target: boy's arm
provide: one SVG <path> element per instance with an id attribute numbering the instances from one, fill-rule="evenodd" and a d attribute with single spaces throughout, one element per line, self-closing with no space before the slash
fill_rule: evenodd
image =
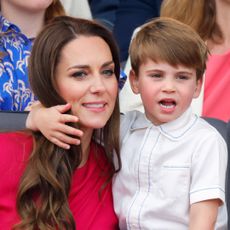
<path id="1" fill-rule="evenodd" d="M 208 200 L 195 203 L 191 205 L 189 219 L 190 217 L 189 224 L 189 230 L 214 230 L 218 212 L 218 209 L 221 203 L 222 202 L 218 199 L 211 199 L 213 200 Z"/>
<path id="2" fill-rule="evenodd" d="M 69 104 L 55 106 L 48 108 L 43 107 L 40 103 L 35 103 L 37 104 L 33 105 L 29 114 L 26 121 L 26 127 L 34 131 L 40 131 L 48 140 L 62 148 L 69 149 L 72 144 L 79 145 L 81 140 L 77 139 L 82 136 L 83 132 L 80 130 L 70 126 L 65 123 L 75 123 L 79 121 L 79 120 L 76 116 L 64 113 L 71 109 L 71 105 Z"/>
<path id="3" fill-rule="evenodd" d="M 3 132 L 14 131 L 23 130 L 26 128 L 25 125 L 28 114 L 28 112 L 23 112 L 5 111 L 0 111 L 0 131 Z"/>
<path id="4" fill-rule="evenodd" d="M 225 184 L 226 178 L 227 160 L 228 156 L 226 143 L 218 131 L 206 124 L 202 122 L 203 127 L 207 127 L 207 131 L 203 130 L 197 137 L 200 140 L 194 146 L 194 152 L 192 160 L 192 173 L 191 177 L 190 190 L 190 200 L 191 204 L 190 209 L 190 230 L 198 229 L 214 229 L 213 227 L 216 221 L 217 212 L 220 205 L 225 202 Z M 197 227 L 202 224 L 204 227 Z M 225 221 L 224 225 L 227 223 Z"/>
<path id="5" fill-rule="evenodd" d="M 42 107 L 40 103 L 37 103 L 31 107 L 31 112 L 26 112 L 0 111 L 0 132 L 4 132 L 24 130 L 27 128 L 33 131 L 40 131 L 48 140 L 62 148 L 68 149 L 73 144 L 77 145 L 80 144 L 80 140 L 78 138 L 82 136 L 83 132 L 80 130 L 70 126 L 65 123 L 69 123 L 67 122 L 74 123 L 79 121 L 78 117 L 68 114 L 63 114 L 71 108 L 70 104 L 54 106 L 49 108 Z"/>

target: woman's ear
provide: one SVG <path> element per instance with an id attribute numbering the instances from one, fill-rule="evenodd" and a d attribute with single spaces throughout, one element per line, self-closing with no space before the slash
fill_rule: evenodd
<path id="1" fill-rule="evenodd" d="M 203 81 L 204 80 L 201 79 L 197 80 L 197 85 L 194 93 L 193 98 L 195 98 L 199 97 L 201 90 Z"/>
<path id="2" fill-rule="evenodd" d="M 129 75 L 129 79 L 131 87 L 132 90 L 134 94 L 139 94 L 139 84 L 138 77 L 133 69 L 131 69 Z"/>

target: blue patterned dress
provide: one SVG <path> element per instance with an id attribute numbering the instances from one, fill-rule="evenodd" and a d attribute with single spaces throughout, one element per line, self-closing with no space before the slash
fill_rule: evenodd
<path id="1" fill-rule="evenodd" d="M 23 111 L 35 101 L 35 98 L 30 88 L 28 78 L 28 61 L 31 51 L 33 41 L 32 39 L 28 39 L 25 35 L 21 33 L 20 29 L 15 25 L 6 20 L 3 16 L 0 15 L 0 110 Z"/>

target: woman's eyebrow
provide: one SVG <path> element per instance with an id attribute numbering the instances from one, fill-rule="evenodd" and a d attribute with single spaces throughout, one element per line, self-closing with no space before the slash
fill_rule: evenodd
<path id="1" fill-rule="evenodd" d="M 108 66 L 115 63 L 112 61 L 110 61 L 105 63 L 101 66 L 104 67 Z"/>
<path id="2" fill-rule="evenodd" d="M 84 68 L 83 69 L 89 68 L 89 65 L 74 65 L 69 67 L 68 66 L 67 70 L 75 69 L 78 68 L 82 68 L 80 69 Z"/>
<path id="3" fill-rule="evenodd" d="M 74 65 L 67 68 L 67 70 L 69 70 L 79 68 L 83 69 L 90 68 L 90 66 L 88 65 L 83 65 L 79 64 L 81 65 Z M 109 61 L 105 63 L 101 66 L 104 67 L 108 66 L 114 63 L 113 61 Z"/>

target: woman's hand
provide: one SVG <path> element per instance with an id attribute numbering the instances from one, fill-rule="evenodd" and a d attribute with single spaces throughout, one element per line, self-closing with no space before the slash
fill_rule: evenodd
<path id="1" fill-rule="evenodd" d="M 60 105 L 47 108 L 43 107 L 39 102 L 33 105 L 29 114 L 26 121 L 26 127 L 34 131 L 39 131 L 50 141 L 60 147 L 65 149 L 69 149 L 71 145 L 79 145 L 81 140 L 77 139 L 83 135 L 83 133 L 81 130 L 74 128 L 65 123 L 75 123 L 79 121 L 79 120 L 76 116 L 68 114 L 62 114 L 70 110 L 71 106 L 70 104 Z"/>

